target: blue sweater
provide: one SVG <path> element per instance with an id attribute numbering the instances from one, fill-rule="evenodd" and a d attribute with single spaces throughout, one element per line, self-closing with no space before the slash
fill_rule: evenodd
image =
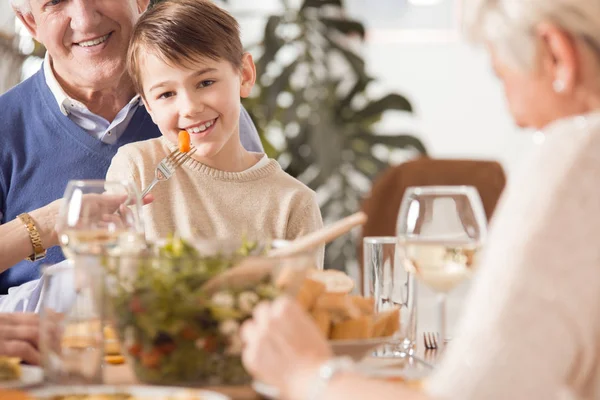
<path id="1" fill-rule="evenodd" d="M 0 97 L 0 202 L 1 224 L 14 219 L 20 213 L 34 210 L 62 197 L 68 181 L 74 179 L 104 179 L 111 160 L 120 146 L 131 142 L 158 137 L 160 132 L 149 116 L 144 107 L 138 107 L 126 130 L 114 145 L 106 144 L 92 137 L 61 113 L 58 105 L 45 81 L 42 69 L 36 74 Z M 36 262 L 22 261 L 0 275 L 0 294 L 6 294 L 9 288 L 38 278 L 40 274 L 40 264 L 53 264 L 64 259 L 60 247 L 49 248 L 46 259 Z M 240 117 L 240 133 L 243 145 L 251 151 L 263 151 L 257 134 L 245 110 Z"/>

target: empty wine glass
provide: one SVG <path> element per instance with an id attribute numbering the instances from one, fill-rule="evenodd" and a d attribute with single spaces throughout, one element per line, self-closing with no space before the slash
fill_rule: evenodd
<path id="1" fill-rule="evenodd" d="M 479 194 L 474 187 L 464 186 L 431 186 L 407 188 L 400 207 L 397 226 L 397 235 L 403 251 L 405 268 L 412 273 L 427 286 L 437 293 L 439 330 L 441 348 L 446 340 L 446 303 L 447 293 L 471 275 L 475 264 L 475 256 L 486 236 L 486 218 Z"/>

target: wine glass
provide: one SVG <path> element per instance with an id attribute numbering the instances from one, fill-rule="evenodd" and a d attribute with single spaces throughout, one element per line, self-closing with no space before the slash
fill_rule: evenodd
<path id="1" fill-rule="evenodd" d="M 63 338 L 59 347 L 45 346 L 44 366 L 50 380 L 60 381 L 82 379 L 98 383 L 98 355 L 103 353 L 103 341 L 96 340 L 97 335 L 110 330 L 110 310 L 105 306 L 103 257 L 117 251 L 144 246 L 143 228 L 140 216 L 141 198 L 136 188 L 128 182 L 115 182 L 99 180 L 77 180 L 68 182 L 59 214 L 56 229 L 63 252 L 68 259 L 67 265 L 57 270 L 50 268 L 44 274 L 44 295 L 42 299 L 42 332 L 59 332 Z M 91 369 L 81 376 L 79 366 L 88 364 Z M 60 321 L 58 329 L 54 326 Z M 61 357 L 68 357 L 61 362 Z"/>
<path id="2" fill-rule="evenodd" d="M 440 341 L 440 347 L 443 348 L 446 340 L 446 294 L 471 275 L 475 266 L 475 257 L 485 238 L 486 232 L 486 217 L 480 197 L 476 189 L 469 186 L 429 186 L 427 187 L 411 187 L 406 189 L 400 208 L 397 225 L 397 236 L 404 253 L 403 257 L 405 268 L 437 294 Z"/>
<path id="3" fill-rule="evenodd" d="M 76 180 L 68 183 L 64 196 L 56 228 L 61 246 L 66 257 L 73 261 L 79 256 L 98 256 L 110 251 L 119 245 L 120 236 L 143 236 L 143 228 L 140 216 L 141 200 L 139 193 L 132 183 L 124 182 L 114 182 L 99 180 Z"/>

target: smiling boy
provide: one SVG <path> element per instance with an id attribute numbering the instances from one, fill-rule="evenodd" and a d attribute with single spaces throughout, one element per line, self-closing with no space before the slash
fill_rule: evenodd
<path id="1" fill-rule="evenodd" d="M 176 147 L 179 130 L 186 130 L 197 150 L 192 159 L 184 163 L 170 180 L 158 184 L 153 190 L 154 202 L 143 209 L 148 239 L 158 239 L 176 231 L 185 236 L 211 238 L 238 238 L 245 234 L 252 238 L 293 239 L 322 227 L 322 219 L 314 192 L 282 170 L 278 163 L 262 154 L 246 151 L 240 141 L 239 129 L 240 97 L 248 97 L 257 76 L 251 55 L 243 51 L 238 24 L 232 16 L 207 0 L 172 0 L 158 5 L 143 15 L 134 30 L 128 56 L 128 69 L 150 115 L 161 131 L 163 137 L 123 146 L 113 160 L 106 179 L 132 179 L 142 190 L 153 180 L 155 166 Z M 323 260 L 321 248 L 319 263 Z"/>

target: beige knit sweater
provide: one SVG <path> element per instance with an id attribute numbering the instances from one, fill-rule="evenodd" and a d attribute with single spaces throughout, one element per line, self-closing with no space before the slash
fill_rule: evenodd
<path id="1" fill-rule="evenodd" d="M 600 113 L 557 121 L 545 130 L 546 141 L 537 148 L 531 160 L 511 181 L 494 216 L 472 291 L 467 299 L 463 319 L 442 363 L 427 386 L 428 393 L 437 399 L 517 400 L 600 399 Z"/>
<path id="2" fill-rule="evenodd" d="M 243 234 L 252 239 L 294 239 L 322 227 L 322 220 L 315 193 L 299 181 L 284 172 L 275 160 L 271 160 L 264 166 L 237 173 L 217 170 L 193 160 L 188 160 L 179 168 L 171 179 L 157 184 L 151 192 L 156 200 L 143 208 L 143 219 L 147 239 L 154 240 L 176 232 L 183 237 L 208 238 L 241 238 Z M 113 159 L 107 174 L 106 180 L 132 180 L 142 190 L 152 181 L 157 164 L 176 147 L 162 137 L 134 143 L 121 147 Z M 324 248 L 319 248 L 318 263 L 322 265 Z M 256 153 L 257 161 L 264 155 Z"/>

